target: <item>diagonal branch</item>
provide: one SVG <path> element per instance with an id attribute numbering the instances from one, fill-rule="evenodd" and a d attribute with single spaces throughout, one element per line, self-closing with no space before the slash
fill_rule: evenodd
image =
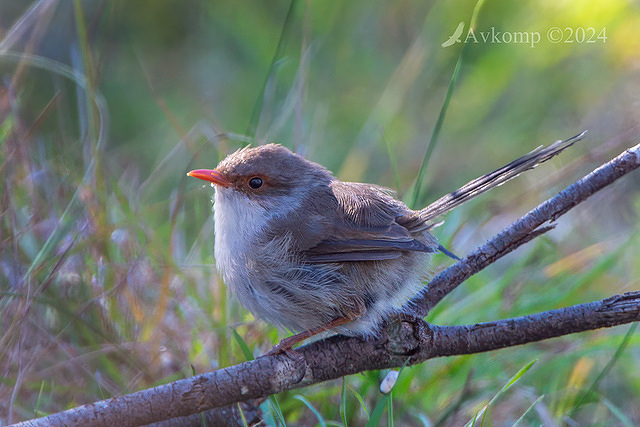
<path id="1" fill-rule="evenodd" d="M 93 426 L 115 425 L 134 426 L 183 416 L 277 393 L 314 384 L 367 370 L 400 367 L 409 359 L 409 364 L 416 364 L 435 357 L 458 355 L 489 351 L 583 331 L 614 326 L 640 320 L 640 291 L 618 295 L 599 301 L 527 316 L 473 325 L 440 327 L 428 324 L 419 318 L 411 318 L 389 325 L 377 341 L 363 341 L 354 337 L 336 336 L 310 344 L 298 350 L 300 358 L 291 358 L 285 354 L 261 358 L 172 383 L 68 410 L 60 413 L 18 424 L 24 426 L 74 425 Z"/>
<path id="2" fill-rule="evenodd" d="M 542 225 L 552 222 L 589 197 L 640 166 L 640 144 L 626 150 L 618 156 L 595 170 L 550 199 L 541 204 L 461 260 L 435 276 L 421 295 L 412 301 L 417 308 L 416 313 L 425 316 L 428 312 L 432 308 L 463 281 L 530 240 L 550 229 Z"/>
<path id="3" fill-rule="evenodd" d="M 23 426 L 58 425 L 141 425 L 188 415 L 317 383 L 367 370 L 397 367 L 405 363 L 416 364 L 435 357 L 483 352 L 579 332 L 629 323 L 640 319 L 640 291 L 615 296 L 599 301 L 516 318 L 465 326 L 433 326 L 416 317 L 406 317 L 385 327 L 378 339 L 370 341 L 338 336 L 310 344 L 296 351 L 299 357 L 291 357 L 285 354 L 262 358 L 157 387 L 83 406 L 19 424 Z M 593 194 L 640 166 L 640 144 L 631 148 L 536 208 L 475 251 L 434 278 L 423 295 L 413 301 L 424 314 L 465 279 L 526 242 L 550 229 L 550 223 Z"/>

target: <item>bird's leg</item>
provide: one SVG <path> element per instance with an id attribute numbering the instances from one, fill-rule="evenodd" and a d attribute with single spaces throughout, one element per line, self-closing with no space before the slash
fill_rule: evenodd
<path id="1" fill-rule="evenodd" d="M 292 350 L 293 346 L 298 343 L 325 331 L 332 329 L 354 320 L 352 317 L 339 317 L 331 321 L 318 327 L 290 336 L 284 339 L 267 352 L 265 356 L 270 356 L 284 352 L 289 354 Z"/>

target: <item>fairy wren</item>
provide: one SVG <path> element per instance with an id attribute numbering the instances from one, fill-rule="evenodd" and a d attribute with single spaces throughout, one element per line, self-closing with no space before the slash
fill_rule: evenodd
<path id="1" fill-rule="evenodd" d="M 285 339 L 270 352 L 289 351 L 297 342 L 326 330 L 350 336 L 375 336 L 381 321 L 402 310 L 405 303 L 423 289 L 428 275 L 431 255 L 440 250 L 447 252 L 430 232 L 434 224 L 431 219 L 443 214 L 467 200 L 502 183 L 558 153 L 580 138 L 583 134 L 532 152 L 498 170 L 479 178 L 421 210 L 414 211 L 393 197 L 392 192 L 378 185 L 340 181 L 321 165 L 305 159 L 282 146 L 273 144 L 241 149 L 229 155 L 214 170 L 202 169 L 191 171 L 187 175 L 211 182 L 214 189 L 215 253 L 216 265 L 224 280 L 243 305 L 257 317 L 299 334 Z"/>

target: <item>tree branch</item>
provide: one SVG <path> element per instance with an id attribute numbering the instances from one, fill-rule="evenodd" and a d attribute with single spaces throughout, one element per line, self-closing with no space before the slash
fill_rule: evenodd
<path id="1" fill-rule="evenodd" d="M 23 426 L 63 425 L 139 425 L 188 415 L 317 383 L 368 370 L 398 367 L 405 363 L 414 364 L 436 357 L 483 352 L 574 333 L 633 322 L 640 319 L 640 291 L 615 296 L 599 301 L 522 317 L 466 326 L 433 326 L 416 317 L 405 316 L 401 321 L 391 323 L 383 329 L 379 338 L 370 342 L 338 335 L 297 349 L 298 358 L 283 354 L 258 359 L 128 395 L 116 397 L 19 424 Z M 414 300 L 421 314 L 425 313 L 465 279 L 526 242 L 550 229 L 545 223 L 551 222 L 599 190 L 640 166 L 640 145 L 636 145 L 539 206 L 463 259 L 436 276 L 422 295 Z"/>
<path id="2" fill-rule="evenodd" d="M 615 296 L 599 301 L 527 316 L 473 325 L 440 327 L 431 325 L 416 317 L 393 323 L 384 329 L 380 339 L 366 342 L 354 337 L 336 336 L 298 348 L 299 358 L 292 358 L 286 354 L 262 358 L 124 396 L 86 405 L 46 417 L 20 423 L 19 426 L 77 425 L 90 426 L 116 425 L 135 426 L 187 415 L 244 401 L 314 384 L 367 370 L 399 367 L 408 360 L 411 365 L 423 362 L 429 358 L 484 352 L 546 339 L 563 335 L 633 322 L 640 319 L 640 291 Z"/>
<path id="3" fill-rule="evenodd" d="M 424 316 L 440 301 L 466 279 L 527 242 L 550 229 L 546 227 L 540 228 L 543 224 L 552 222 L 589 197 L 640 166 L 640 144 L 630 148 L 570 186 L 552 198 L 544 202 L 458 262 L 454 264 L 434 277 L 421 295 L 412 301 L 416 309 L 416 313 Z"/>

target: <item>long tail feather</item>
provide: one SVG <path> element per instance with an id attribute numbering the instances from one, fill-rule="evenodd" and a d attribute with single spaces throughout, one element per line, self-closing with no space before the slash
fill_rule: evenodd
<path id="1" fill-rule="evenodd" d="M 546 147 L 539 147 L 526 155 L 515 160 L 499 169 L 471 181 L 457 190 L 442 197 L 421 210 L 418 215 L 420 221 L 425 222 L 449 211 L 467 201 L 487 191 L 508 181 L 523 172 L 533 168 L 539 164 L 553 157 L 583 138 L 587 131 L 583 132 L 564 141 L 559 140 Z"/>

